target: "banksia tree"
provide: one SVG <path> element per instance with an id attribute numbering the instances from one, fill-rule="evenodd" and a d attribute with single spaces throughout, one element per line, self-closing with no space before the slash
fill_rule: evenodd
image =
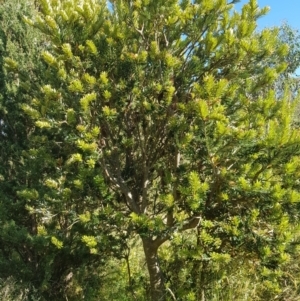
<path id="1" fill-rule="evenodd" d="M 294 106 L 287 91 L 279 100 L 271 88 L 278 75 L 285 69 L 284 59 L 288 50 L 286 46 L 278 43 L 277 31 L 266 29 L 259 33 L 255 32 L 257 19 L 266 13 L 268 9 L 260 9 L 254 0 L 245 5 L 240 13 L 232 11 L 233 5 L 224 0 L 201 0 L 191 1 L 163 0 L 110 1 L 94 0 L 76 1 L 44 0 L 39 2 L 39 11 L 34 18 L 25 20 L 48 37 L 48 42 L 41 54 L 41 60 L 48 66 L 39 89 L 34 86 L 27 92 L 31 99 L 19 104 L 33 123 L 27 138 L 30 146 L 23 154 L 24 166 L 28 171 L 28 184 L 18 192 L 18 197 L 27 201 L 27 210 L 36 216 L 38 227 L 52 230 L 51 243 L 63 251 L 68 240 L 67 232 L 87 246 L 95 257 L 105 252 L 105 244 L 112 242 L 117 246 L 130 235 L 139 235 L 142 241 L 150 280 L 151 300 L 163 300 L 167 298 L 163 274 L 159 265 L 158 250 L 167 240 L 179 244 L 178 239 L 197 228 L 196 246 L 192 255 L 196 261 L 227 262 L 242 254 L 256 262 L 267 284 L 280 274 L 280 266 L 289 260 L 289 244 L 295 239 L 288 226 L 296 220 L 297 204 L 300 199 L 298 188 L 300 139 L 298 130 L 293 123 Z M 6 59 L 7 69 L 14 73 L 15 61 Z M 31 180 L 34 173 L 38 173 L 39 179 Z"/>
<path id="2" fill-rule="evenodd" d="M 23 114 L 20 105 L 26 97 L 20 86 L 26 86 L 26 82 L 30 77 L 36 81 L 33 70 L 41 65 L 37 60 L 40 45 L 42 41 L 40 33 L 36 29 L 28 27 L 22 20 L 23 14 L 32 15 L 34 7 L 26 1 L 1 1 L 0 12 L 0 130 L 0 225 L 0 279 L 6 281 L 11 275 L 15 276 L 15 281 L 28 280 L 35 284 L 33 278 L 37 279 L 40 275 L 32 277 L 37 272 L 35 264 L 31 260 L 33 256 L 32 245 L 32 235 L 33 217 L 26 214 L 23 201 L 16 198 L 16 192 L 22 185 L 26 186 L 26 175 L 21 158 L 22 152 L 29 143 L 25 137 L 32 121 Z M 7 73 L 4 67 L 5 57 L 10 57 L 12 65 L 18 66 L 19 74 Z M 26 76 L 20 79 L 21 70 Z M 2 294 L 0 298 L 7 298 Z"/>
<path id="3" fill-rule="evenodd" d="M 96 256 L 91 254 L 90 246 L 94 246 L 90 234 L 92 229 L 86 226 L 86 221 L 92 219 L 88 211 L 81 210 L 72 223 L 82 222 L 81 226 L 71 230 L 70 223 L 63 228 L 64 233 L 59 234 L 66 238 L 64 243 L 57 233 L 60 226 L 70 221 L 65 217 L 59 216 L 60 222 L 52 223 L 52 212 L 31 209 L 55 199 L 50 195 L 46 196 L 47 191 L 40 192 L 39 181 L 42 180 L 44 189 L 60 189 L 57 182 L 49 176 L 45 178 L 41 177 L 41 172 L 52 172 L 59 167 L 59 160 L 53 164 L 46 152 L 44 158 L 42 148 L 37 151 L 39 140 L 44 141 L 42 135 L 33 144 L 30 138 L 35 126 L 33 118 L 35 111 L 29 108 L 28 103 L 43 84 L 45 79 L 48 75 L 46 63 L 39 59 L 41 53 L 48 44 L 47 40 L 41 32 L 22 21 L 24 16 L 31 17 L 35 10 L 34 2 L 9 0 L 1 2 L 0 13 L 0 152 L 0 276 L 1 283 L 13 275 L 12 281 L 16 281 L 22 287 L 33 298 L 33 292 L 28 288 L 38 289 L 39 297 L 45 296 L 45 300 L 53 299 L 58 300 L 65 299 L 65 295 L 76 300 L 80 299 L 83 294 L 91 300 L 97 291 L 93 289 L 93 285 L 99 287 L 98 267 L 103 264 L 106 252 L 101 252 L 101 260 Z M 59 208 L 64 214 L 68 209 L 68 203 Z M 68 193 L 66 188 L 62 193 L 65 199 Z M 93 267 L 93 271 L 86 269 L 91 263 Z M 75 236 L 76 232 L 83 231 L 82 235 Z M 86 283 L 86 276 L 90 279 L 88 287 Z M 9 298 L 6 294 L 0 298 Z M 97 185 L 101 186 L 100 178 Z"/>

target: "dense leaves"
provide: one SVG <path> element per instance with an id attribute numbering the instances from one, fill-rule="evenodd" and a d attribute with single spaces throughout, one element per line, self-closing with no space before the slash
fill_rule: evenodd
<path id="1" fill-rule="evenodd" d="M 90 216 L 84 201 L 77 207 L 78 215 L 74 216 L 70 208 L 70 203 L 61 204 L 54 199 L 57 195 L 52 188 L 58 189 L 58 183 L 51 179 L 43 179 L 43 174 L 56 173 L 59 169 L 60 148 L 52 136 L 32 136 L 35 126 L 34 121 L 23 112 L 29 109 L 28 103 L 39 89 L 48 76 L 47 66 L 39 59 L 40 53 L 47 45 L 47 39 L 36 30 L 27 26 L 22 20 L 24 15 L 31 16 L 35 7 L 26 2 L 22 3 L 18 1 L 7 1 L 0 7 L 1 31 L 1 108 L 0 115 L 1 133 L 1 158 L 0 171 L 1 177 L 0 188 L 1 192 L 0 207 L 0 278 L 5 279 L 12 275 L 16 282 L 23 282 L 25 287 L 28 282 L 30 289 L 38 289 L 41 295 L 47 300 L 54 298 L 58 300 L 65 295 L 78 299 L 83 294 L 92 297 L 99 285 L 100 273 L 99 266 L 104 264 L 104 259 L 108 251 L 103 247 L 103 252 L 100 259 L 91 254 L 88 241 L 89 233 L 94 233 L 94 229 L 86 223 L 91 219 L 95 223 L 99 223 L 100 215 Z M 110 235 L 109 243 L 119 243 L 120 235 Z M 7 73 L 4 67 L 4 60 L 17 74 Z M 62 201 L 67 199 L 70 189 L 62 189 Z M 44 209 L 44 204 L 49 202 L 53 205 L 51 212 Z M 101 188 L 101 177 L 93 185 Z M 90 265 L 95 273 L 85 270 Z M 97 202 L 92 200 L 93 207 L 97 208 Z M 90 279 L 88 287 L 85 285 L 86 279 Z M 82 224 L 72 227 L 82 219 Z M 58 160 L 52 159 L 56 152 Z M 52 154 L 46 151 L 46 146 Z M 73 172 L 78 172 L 75 166 Z M 55 216 L 56 222 L 51 221 Z M 90 176 L 86 170 L 86 177 Z M 102 227 L 98 226 L 99 232 Z"/>
<path id="2" fill-rule="evenodd" d="M 9 146 L 21 149 L 14 156 L 14 161 L 22 165 L 11 168 L 16 173 L 11 179 L 5 168 L 3 191 L 8 201 L 18 204 L 19 220 L 27 219 L 20 229 L 14 218 L 7 220 L 8 230 L 0 236 L 10 235 L 12 230 L 22 236 L 39 259 L 34 259 L 44 274 L 41 286 L 47 299 L 56 291 L 56 298 L 96 298 L 83 281 L 93 265 L 98 273 L 97 284 L 101 285 L 101 264 L 109 257 L 129 260 L 129 245 L 138 235 L 141 239 L 150 279 L 150 295 L 152 300 L 166 300 L 167 294 L 187 300 L 209 299 L 213 278 L 224 279 L 228 262 L 254 264 L 253 272 L 267 289 L 260 292 L 261 299 L 271 299 L 281 292 L 285 265 L 289 262 L 297 244 L 297 226 L 299 194 L 300 150 L 299 130 L 294 121 L 296 102 L 288 89 L 280 94 L 273 90 L 275 82 L 287 66 L 285 59 L 289 50 L 286 44 L 279 42 L 277 28 L 256 32 L 256 20 L 268 11 L 252 0 L 238 14 L 227 1 L 179 1 L 175 0 L 153 1 L 74 1 L 41 0 L 35 15 L 23 17 L 25 21 L 43 37 L 38 49 L 39 57 L 30 75 L 14 55 L 6 54 L 3 62 L 10 77 L 19 79 L 22 97 L 18 98 L 16 109 L 8 112 L 9 117 L 21 111 L 24 121 L 18 135 L 24 131 L 21 146 L 9 140 Z M 4 191 L 7 182 L 13 189 L 13 193 Z M 134 291 L 134 285 L 129 272 L 129 285 Z M 68 292 L 69 287 L 76 287 L 75 294 Z M 10 163 L 7 155 L 3 166 Z M 28 262 L 34 261 L 26 252 Z M 85 277 L 79 276 L 86 269 Z"/>

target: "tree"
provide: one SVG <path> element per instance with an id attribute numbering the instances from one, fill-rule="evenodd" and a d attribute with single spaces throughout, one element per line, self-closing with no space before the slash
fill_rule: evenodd
<path id="1" fill-rule="evenodd" d="M 286 59 L 288 64 L 288 66 L 284 73 L 291 75 L 296 73 L 298 68 L 299 68 L 300 62 L 300 39 L 299 30 L 292 28 L 288 23 L 284 23 L 278 28 L 280 29 L 279 33 L 279 37 L 282 43 L 285 43 L 289 45 L 289 51 Z"/>
<path id="2" fill-rule="evenodd" d="M 80 226 L 68 224 L 68 217 L 61 218 L 55 224 L 51 222 L 51 215 L 46 216 L 40 211 L 33 212 L 30 206 L 39 201 L 45 202 L 46 192 L 42 201 L 38 198 L 38 190 L 34 189 L 41 178 L 40 171 L 44 173 L 51 169 L 51 159 L 41 148 L 39 161 L 34 159 L 35 151 L 29 138 L 35 126 L 32 120 L 24 114 L 26 103 L 30 102 L 33 94 L 30 89 L 37 91 L 47 79 L 47 66 L 39 59 L 41 51 L 47 47 L 48 42 L 44 35 L 35 28 L 27 26 L 22 20 L 24 15 L 31 17 L 35 9 L 33 1 L 17 1 L 12 0 L 1 3 L 0 12 L 0 123 L 0 226 L 0 279 L 4 286 L 17 287 L 9 283 L 22 283 L 16 290 L 22 289 L 24 297 L 27 293 L 33 298 L 36 290 L 40 298 L 60 300 L 65 300 L 65 295 L 71 300 L 78 300 L 83 295 L 90 300 L 97 294 L 96 289 L 101 284 L 102 272 L 100 267 L 104 265 L 107 250 L 104 246 L 100 261 L 97 256 L 93 255 L 87 245 L 93 245 L 89 240 L 89 233 L 94 231 L 83 223 L 90 218 L 88 213 L 78 216 L 71 222 L 76 224 L 79 220 L 83 221 Z M 64 248 L 61 248 L 60 240 L 56 236 L 59 225 L 65 225 L 61 234 L 64 238 Z M 8 73 L 4 67 L 5 61 L 12 67 L 17 68 L 17 73 Z M 61 205 L 59 209 L 65 213 L 68 209 L 68 204 Z M 105 236 L 101 226 L 97 226 L 97 233 Z M 76 234 L 84 231 L 85 237 Z M 46 184 L 54 186 L 53 181 Z M 123 243 L 118 241 L 121 249 Z M 81 243 L 83 239 L 87 244 Z M 64 195 L 69 192 L 64 190 Z M 116 235 L 114 241 L 118 240 Z M 9 298 L 1 295 L 0 297 Z"/>
<path id="3" fill-rule="evenodd" d="M 191 231 L 197 230 L 195 247 L 191 256 L 201 264 L 207 261 L 218 263 L 229 261 L 239 255 L 255 261 L 267 286 L 279 275 L 281 265 L 289 259 L 288 248 L 294 237 L 288 224 L 296 223 L 299 182 L 299 130 L 293 123 L 293 104 L 289 102 L 288 92 L 279 100 L 270 87 L 287 65 L 283 62 L 287 49 L 286 45 L 279 44 L 276 31 L 267 29 L 255 34 L 257 19 L 266 13 L 268 9 L 259 9 L 254 0 L 244 6 L 241 13 L 232 12 L 233 5 L 223 0 L 214 1 L 198 0 L 194 1 L 160 0 L 115 1 L 93 0 L 78 1 L 40 0 L 38 15 L 25 21 L 48 36 L 47 46 L 40 56 L 47 66 L 40 88 L 29 87 L 30 100 L 21 102 L 22 111 L 33 121 L 26 137 L 29 147 L 21 153 L 27 180 L 18 192 L 17 198 L 24 201 L 28 210 L 35 216 L 38 227 L 52 233 L 52 244 L 68 253 L 73 251 L 65 247 L 69 239 L 66 230 L 71 230 L 78 243 L 74 247 L 76 251 L 81 240 L 95 256 L 105 253 L 107 243 L 117 246 L 124 239 L 137 234 L 141 238 L 150 279 L 151 300 L 167 300 L 163 272 L 160 267 L 158 251 L 165 242 L 174 242 Z M 18 73 L 14 60 L 6 59 L 7 70 Z M 89 230 L 77 232 L 83 226 Z"/>
<path id="4" fill-rule="evenodd" d="M 24 115 L 19 106 L 23 99 L 20 89 L 20 80 L 19 75 L 8 74 L 4 68 L 4 59 L 9 56 L 19 64 L 19 68 L 27 73 L 24 82 L 28 76 L 34 77 L 32 70 L 34 65 L 39 66 L 39 63 L 33 63 L 37 58 L 39 51 L 40 33 L 36 30 L 27 26 L 21 22 L 23 14 L 31 15 L 34 6 L 23 1 L 2 1 L 0 9 L 0 113 L 0 149 L 1 155 L 0 162 L 0 172 L 1 176 L 0 187 L 1 194 L 0 203 L 0 222 L 1 226 L 0 237 L 0 276 L 1 280 L 7 279 L 12 275 L 22 275 L 18 280 L 22 277 L 32 281 L 30 270 L 35 274 L 36 271 L 29 259 L 32 255 L 32 242 L 29 235 L 32 224 L 32 217 L 24 215 L 24 203 L 15 198 L 15 194 L 19 186 L 24 184 L 24 171 L 22 168 L 22 162 L 19 161 L 22 151 L 27 147 L 26 133 L 28 126 L 31 122 Z"/>
<path id="5" fill-rule="evenodd" d="M 299 78 L 297 74 L 299 70 L 300 60 L 300 36 L 298 30 L 294 29 L 289 25 L 287 23 L 283 23 L 279 28 L 278 26 L 279 32 L 279 39 L 280 43 L 289 45 L 289 50 L 284 60 L 287 62 L 287 67 L 283 73 L 281 73 L 275 84 L 275 88 L 279 94 L 284 92 L 286 85 L 291 92 L 293 97 L 297 97 L 298 92 L 299 88 Z"/>

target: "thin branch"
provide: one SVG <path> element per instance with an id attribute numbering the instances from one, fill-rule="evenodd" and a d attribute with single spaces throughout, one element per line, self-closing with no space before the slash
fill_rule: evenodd
<path id="1" fill-rule="evenodd" d="M 165 32 L 163 32 L 164 37 L 166 45 L 167 48 L 169 46 L 169 42 L 166 36 Z"/>
<path id="2" fill-rule="evenodd" d="M 171 237 L 172 233 L 177 232 L 182 232 L 186 230 L 193 229 L 199 227 L 201 220 L 201 216 L 193 216 L 184 222 L 182 227 L 179 223 L 178 225 L 178 223 L 171 227 L 167 229 L 165 233 L 161 236 L 160 236 L 153 240 L 153 243 L 156 248 L 157 248 L 165 242 Z"/>
<path id="3" fill-rule="evenodd" d="M 120 175 L 119 169 L 117 169 L 118 173 L 117 171 L 118 175 L 117 176 L 113 174 L 113 173 L 105 162 L 103 158 L 101 164 L 104 170 L 107 177 L 115 186 L 118 189 L 124 194 L 129 206 L 132 211 L 136 213 L 140 213 L 140 210 L 133 198 L 133 196 L 126 184 L 124 180 Z"/>
<path id="4" fill-rule="evenodd" d="M 135 29 L 141 36 L 144 41 L 145 41 L 144 30 L 144 22 L 141 29 L 135 28 Z"/>
<path id="5" fill-rule="evenodd" d="M 144 163 L 143 172 L 143 182 L 142 197 L 142 201 L 141 212 L 145 213 L 144 212 L 148 204 L 148 193 L 149 175 L 149 169 Z"/>
<path id="6" fill-rule="evenodd" d="M 171 295 L 174 301 L 178 301 L 177 300 L 174 294 L 171 289 L 167 287 L 166 290 L 167 288 L 167 292 L 168 290 Z"/>
<path id="7" fill-rule="evenodd" d="M 199 225 L 201 220 L 201 216 L 194 216 L 187 221 L 186 222 L 181 229 L 179 229 L 180 232 L 190 229 L 197 228 Z"/>

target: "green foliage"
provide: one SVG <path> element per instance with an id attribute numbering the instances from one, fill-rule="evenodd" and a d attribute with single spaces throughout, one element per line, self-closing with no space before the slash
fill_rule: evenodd
<path id="1" fill-rule="evenodd" d="M 21 236 L 20 241 L 31 250 L 25 257 L 39 266 L 37 286 L 47 298 L 97 300 L 97 285 L 101 285 L 101 269 L 108 258 L 114 257 L 129 262 L 128 241 L 138 235 L 141 239 L 150 277 L 149 295 L 152 300 L 165 300 L 169 291 L 183 300 L 213 299 L 212 285 L 218 283 L 220 288 L 232 272 L 229 267 L 232 262 L 239 263 L 245 258 L 245 267 L 255 262 L 253 273 L 266 289 L 260 288 L 257 295 L 264 300 L 270 300 L 283 293 L 283 279 L 287 276 L 285 268 L 294 253 L 299 204 L 300 142 L 299 129 L 294 121 L 296 101 L 292 102 L 291 91 L 276 94 L 272 88 L 287 65 L 283 61 L 289 50 L 285 44 L 278 42 L 278 29 L 267 29 L 256 33 L 256 20 L 268 11 L 259 8 L 254 0 L 249 1 L 239 13 L 232 10 L 233 6 L 225 1 L 131 1 L 74 0 L 70 1 L 40 0 L 38 12 L 23 19 L 34 29 L 39 31 L 46 43 L 39 42 L 37 63 L 26 76 L 27 67 L 12 54 L 4 60 L 8 82 L 15 94 L 22 93 L 16 100 L 15 109 L 4 113 L 17 122 L 20 115 L 25 122 L 13 131 L 25 141 L 20 145 L 9 138 L 1 147 L 17 148 L 12 158 L 5 156 L 2 175 L 13 190 L 9 193 L 5 183 L 1 188 L 6 202 L 13 200 L 22 223 L 6 217 L 0 239 Z M 33 270 L 16 250 L 14 254 L 34 280 Z M 139 296 L 147 293 L 133 283 L 129 274 L 129 288 Z M 168 279 L 164 282 L 158 259 L 158 247 L 163 270 Z M 1 203 L 5 212 L 9 207 Z M 110 298 L 117 299 L 112 291 Z"/>
<path id="2" fill-rule="evenodd" d="M 101 276 L 99 268 L 104 263 L 85 246 L 80 235 L 92 235 L 93 225 L 98 222 L 101 213 L 97 211 L 97 199 L 93 199 L 89 194 L 88 202 L 92 204 L 90 222 L 77 218 L 85 211 L 85 200 L 78 196 L 77 200 L 82 200 L 82 206 L 76 207 L 78 214 L 72 212 L 73 191 L 80 192 L 84 183 L 80 178 L 85 174 L 93 181 L 93 174 L 84 167 L 78 177 L 67 179 L 62 171 L 55 175 L 61 163 L 60 141 L 57 145 L 51 136 L 60 125 L 48 119 L 47 110 L 55 107 L 61 96 L 59 90 L 48 84 L 45 79 L 49 77 L 49 71 L 45 62 L 56 65 L 47 48 L 47 39 L 38 31 L 22 22 L 22 16 L 30 17 L 36 12 L 32 1 L 12 1 L 2 1 L 0 9 L 0 48 L 0 124 L 1 148 L 0 169 L 1 178 L 0 187 L 0 247 L 0 280 L 11 279 L 17 283 L 23 283 L 23 287 L 4 282 L 0 299 L 25 300 L 65 300 L 66 296 L 71 300 L 77 300 L 85 297 L 90 300 L 96 297 Z M 75 173 L 79 164 L 82 160 L 82 154 L 75 155 L 71 150 L 66 160 L 70 160 L 70 169 Z M 72 110 L 68 112 L 68 122 L 72 123 L 77 118 Z M 93 128 L 86 133 L 87 138 L 97 136 L 97 129 Z M 100 249 L 102 260 L 106 257 L 105 244 Z M 108 244 L 119 239 L 116 234 L 107 240 Z M 35 129 L 40 131 L 39 135 L 30 136 Z M 91 156 L 87 161 L 90 167 L 94 159 Z M 56 158 L 46 151 L 49 146 Z M 40 93 L 40 97 L 34 98 L 35 91 Z M 48 24 L 53 26 L 52 20 L 47 18 Z M 82 145 L 89 151 L 91 146 Z M 72 188 L 63 183 L 72 183 Z M 100 183 L 95 181 L 95 186 L 100 187 Z M 12 70 L 19 74 L 13 74 L 7 70 Z M 35 104 L 36 108 L 32 108 L 31 101 Z M 64 79 L 62 71 L 59 78 Z M 41 54 L 43 60 L 39 59 Z"/>

